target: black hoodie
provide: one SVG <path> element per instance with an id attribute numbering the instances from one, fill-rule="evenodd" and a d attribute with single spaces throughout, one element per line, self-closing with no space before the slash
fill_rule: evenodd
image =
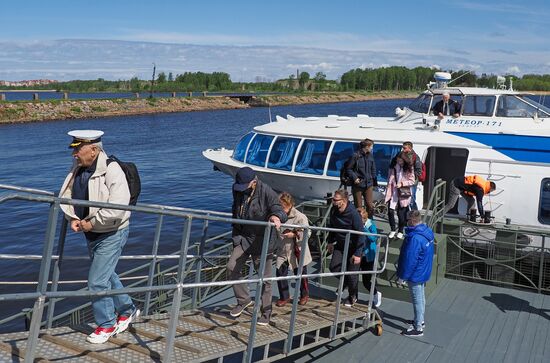
<path id="1" fill-rule="evenodd" d="M 363 232 L 363 223 L 360 215 L 352 203 L 348 202 L 346 209 L 341 214 L 337 208 L 333 207 L 330 218 L 330 228 L 359 231 L 359 232 Z M 350 240 L 349 253 L 353 253 L 356 257 L 361 257 L 362 255 L 365 243 L 365 235 L 350 234 Z M 344 251 L 346 235 L 344 232 L 330 232 L 328 240 L 329 243 L 336 243 L 335 248 L 339 250 Z"/>

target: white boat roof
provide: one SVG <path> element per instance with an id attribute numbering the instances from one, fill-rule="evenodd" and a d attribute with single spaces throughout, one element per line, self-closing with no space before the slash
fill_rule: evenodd
<path id="1" fill-rule="evenodd" d="M 435 95 L 439 95 L 445 92 L 448 92 L 452 95 L 506 95 L 510 95 L 531 94 L 524 92 L 519 92 L 507 89 L 496 89 L 476 87 L 446 87 L 444 88 L 438 88 L 430 89 L 423 92 L 426 93 L 430 93 Z"/>

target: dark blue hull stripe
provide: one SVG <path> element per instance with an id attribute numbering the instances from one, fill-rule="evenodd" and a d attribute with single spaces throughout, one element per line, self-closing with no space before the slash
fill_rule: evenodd
<path id="1" fill-rule="evenodd" d="M 495 150 L 517 161 L 550 163 L 550 137 L 501 134 L 488 134 L 460 132 L 447 132 L 445 133 L 472 140 L 491 147 Z"/>

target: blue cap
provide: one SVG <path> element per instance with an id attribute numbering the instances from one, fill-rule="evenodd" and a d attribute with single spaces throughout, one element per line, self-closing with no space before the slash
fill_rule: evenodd
<path id="1" fill-rule="evenodd" d="M 241 192 L 247 189 L 251 181 L 255 179 L 256 175 L 255 171 L 249 167 L 242 167 L 244 168 L 240 168 L 236 174 L 235 178 L 235 182 L 233 185 L 233 190 L 237 192 Z"/>

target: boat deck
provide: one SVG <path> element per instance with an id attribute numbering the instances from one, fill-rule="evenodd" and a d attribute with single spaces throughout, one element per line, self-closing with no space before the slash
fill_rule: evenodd
<path id="1" fill-rule="evenodd" d="M 462 281 L 444 279 L 427 300 L 425 321 L 426 327 L 424 336 L 419 338 L 404 337 L 400 333 L 407 325 L 404 320 L 412 318 L 412 304 L 384 298 L 380 309 L 383 317 L 384 331 L 381 337 L 376 337 L 370 331 L 347 339 L 339 339 L 317 349 L 288 358 L 287 362 L 333 362 L 338 361 L 361 362 L 428 362 L 432 363 L 449 362 L 550 362 L 550 296 L 536 293 Z"/>

